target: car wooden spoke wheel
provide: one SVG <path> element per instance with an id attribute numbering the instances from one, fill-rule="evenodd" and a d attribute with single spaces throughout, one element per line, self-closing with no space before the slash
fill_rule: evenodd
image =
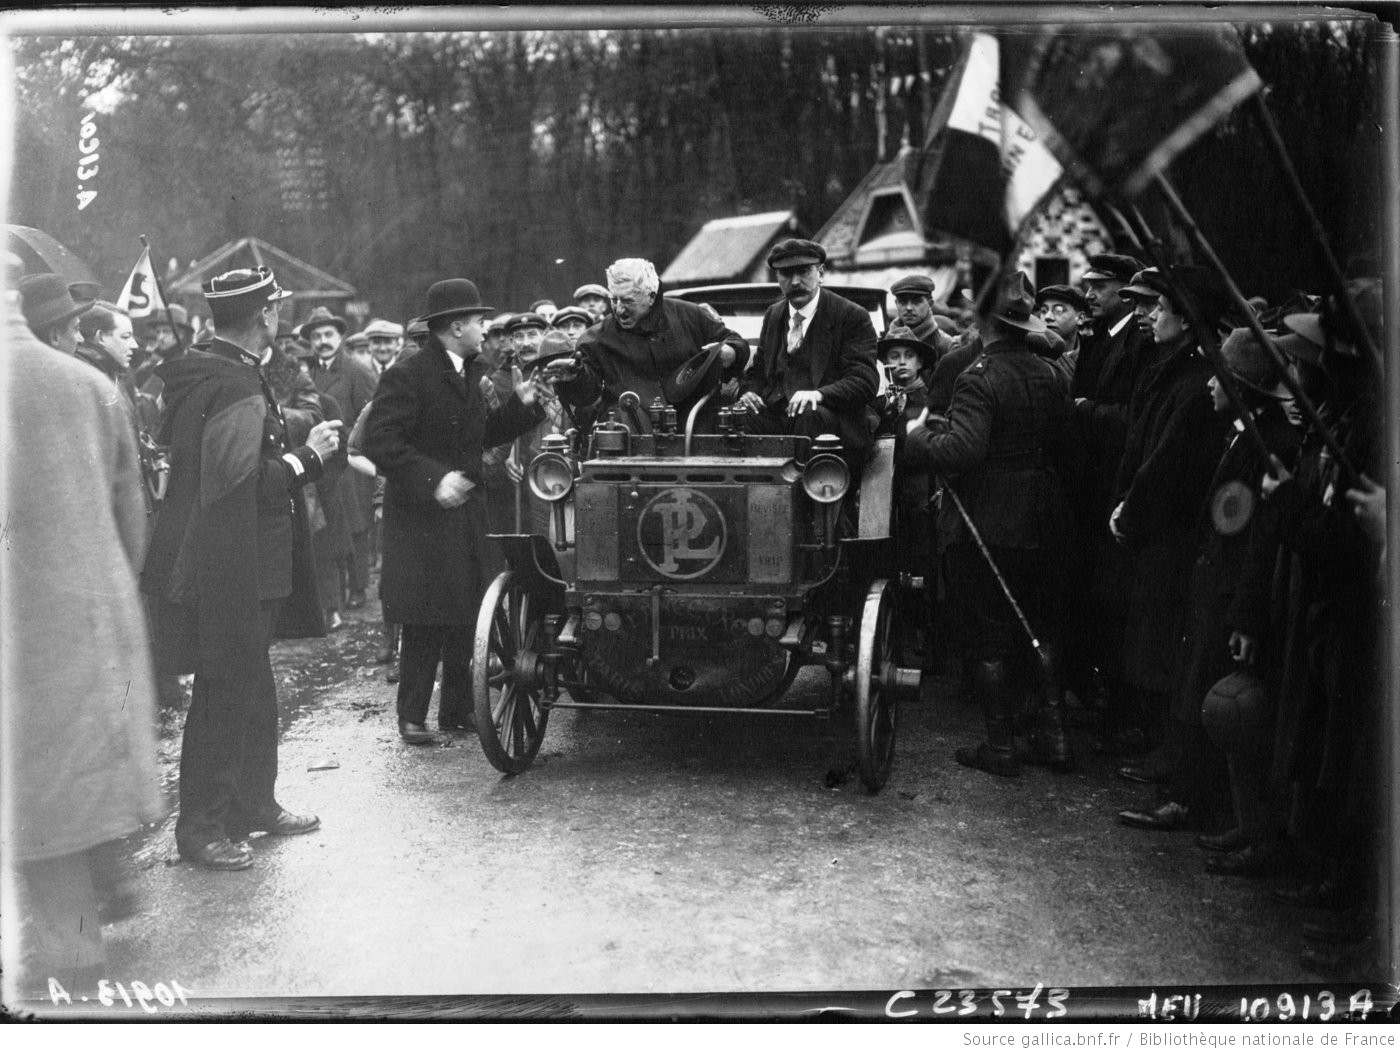
<path id="1" fill-rule="evenodd" d="M 517 774 L 529 767 L 538 752 L 548 719 L 548 711 L 541 706 L 542 666 L 539 651 L 544 642 L 543 607 L 527 588 L 521 586 L 514 572 L 502 572 L 486 591 L 479 614 L 473 650 L 473 689 L 476 724 L 484 753 L 495 768 L 507 774 Z"/>
<path id="2" fill-rule="evenodd" d="M 873 795 L 883 787 L 891 772 L 895 747 L 898 691 L 897 684 L 898 667 L 891 630 L 894 610 L 893 590 L 887 580 L 878 580 L 872 584 L 866 597 L 859 624 L 856 667 L 854 680 L 855 714 L 859 768 L 863 784 Z"/>

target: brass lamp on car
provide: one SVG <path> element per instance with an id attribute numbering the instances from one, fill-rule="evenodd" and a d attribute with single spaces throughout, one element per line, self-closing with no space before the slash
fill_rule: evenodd
<path id="1" fill-rule="evenodd" d="M 556 540 L 555 549 L 567 550 L 573 543 L 566 536 L 566 500 L 572 493 L 574 485 L 573 465 L 563 452 L 568 449 L 568 440 L 560 434 L 550 434 L 543 439 L 540 453 L 531 462 L 526 477 L 531 491 L 541 500 L 550 505 Z"/>
<path id="2" fill-rule="evenodd" d="M 835 529 L 841 501 L 850 488 L 850 473 L 842 454 L 842 447 L 838 436 L 827 433 L 819 436 L 812 442 L 811 453 L 802 471 L 802 485 L 809 498 L 822 508 L 822 537 L 819 542 L 826 547 L 835 545 Z"/>

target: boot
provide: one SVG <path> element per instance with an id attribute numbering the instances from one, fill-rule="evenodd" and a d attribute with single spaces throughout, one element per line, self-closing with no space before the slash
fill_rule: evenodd
<path id="1" fill-rule="evenodd" d="M 384 620 L 381 624 L 381 634 L 382 646 L 375 656 L 375 663 L 380 664 L 393 663 L 397 656 L 398 642 L 398 628 L 396 624 Z"/>
<path id="2" fill-rule="evenodd" d="M 1013 733 L 1013 708 L 1015 704 L 1010 677 L 1005 663 L 1000 660 L 976 662 L 973 666 L 973 691 L 983 715 L 986 731 L 986 741 L 973 748 L 957 748 L 954 758 L 961 764 L 1004 777 L 1017 777 L 1020 773 L 1020 765 L 1015 756 Z"/>
<path id="3" fill-rule="evenodd" d="M 1072 771 L 1076 764 L 1066 726 L 1067 710 L 1065 694 L 1060 682 L 1057 657 L 1049 645 L 1042 645 L 1038 656 L 1040 668 L 1036 680 L 1042 705 L 1035 727 L 1029 737 L 1029 751 L 1022 760 L 1060 772 Z"/>

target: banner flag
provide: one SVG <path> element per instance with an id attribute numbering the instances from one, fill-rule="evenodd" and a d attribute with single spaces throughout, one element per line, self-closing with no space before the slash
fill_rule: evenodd
<path id="1" fill-rule="evenodd" d="M 149 248 L 144 248 L 116 303 L 130 318 L 145 318 L 164 310 L 166 306 L 161 295 L 151 261 Z"/>
<path id="2" fill-rule="evenodd" d="M 1176 26 L 1160 25 L 1046 26 L 1031 51 L 1015 104 L 1076 181 L 1094 198 L 1114 189 L 1132 198 L 1177 156 L 1263 85 L 1245 57 L 1231 26 Z"/>
<path id="3" fill-rule="evenodd" d="M 929 198 L 928 224 L 1001 252 L 1009 248 L 1020 225 L 1061 177 L 1063 168 L 1028 123 L 1002 101 L 1000 44 L 994 35 L 979 33 L 972 36 L 943 133 L 944 140 L 937 184 Z"/>

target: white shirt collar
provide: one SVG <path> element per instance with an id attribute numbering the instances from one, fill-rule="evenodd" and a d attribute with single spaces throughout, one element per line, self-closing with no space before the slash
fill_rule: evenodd
<path id="1" fill-rule="evenodd" d="M 1110 327 L 1108 331 L 1110 335 L 1115 336 L 1134 318 L 1134 312 L 1130 311 L 1124 317 Z"/>
<path id="2" fill-rule="evenodd" d="M 820 298 L 822 290 L 819 286 L 817 291 L 809 302 L 803 308 L 796 308 L 789 305 L 791 312 L 801 317 L 803 322 L 804 333 L 807 326 L 812 320 Z M 791 324 L 791 318 L 789 324 Z"/>
<path id="3" fill-rule="evenodd" d="M 454 369 L 458 374 L 462 373 L 465 360 L 464 357 L 444 347 L 444 350 L 453 364 Z"/>

